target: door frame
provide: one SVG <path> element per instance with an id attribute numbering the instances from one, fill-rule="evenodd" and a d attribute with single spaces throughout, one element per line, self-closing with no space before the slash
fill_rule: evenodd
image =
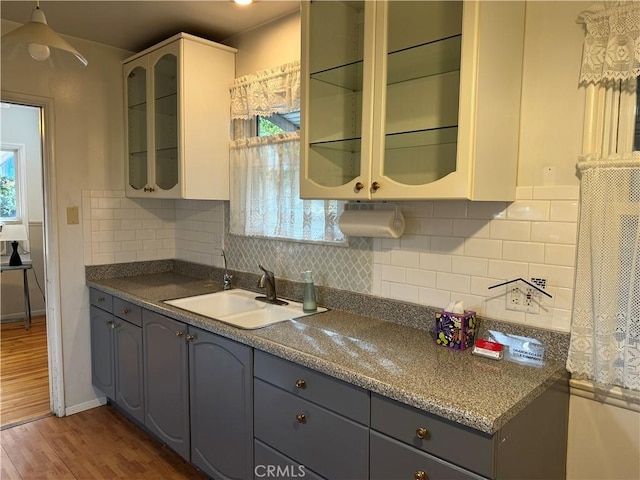
<path id="1" fill-rule="evenodd" d="M 64 375 L 62 345 L 62 330 L 60 310 L 61 304 L 59 280 L 60 276 L 59 265 L 57 195 L 54 138 L 55 117 L 54 110 L 54 98 L 4 91 L 0 95 L 2 101 L 40 108 L 39 125 L 41 142 L 42 160 L 44 212 L 44 257 L 46 312 L 46 319 L 50 405 L 51 410 L 57 417 L 65 416 Z"/>

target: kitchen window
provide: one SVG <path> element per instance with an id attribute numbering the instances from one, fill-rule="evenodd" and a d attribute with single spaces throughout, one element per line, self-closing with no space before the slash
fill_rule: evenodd
<path id="1" fill-rule="evenodd" d="M 301 200 L 299 191 L 300 159 L 299 125 L 300 121 L 299 72 L 299 61 L 269 70 L 237 78 L 232 89 L 232 126 L 234 137 L 230 150 L 230 234 L 335 244 L 346 244 L 346 238 L 338 228 L 338 219 L 345 203 L 333 200 Z"/>
<path id="2" fill-rule="evenodd" d="M 4 223 L 21 223 L 23 217 L 25 212 L 23 203 L 24 195 L 23 181 L 25 180 L 25 165 L 24 146 L 2 143 L 0 153 L 0 220 Z"/>

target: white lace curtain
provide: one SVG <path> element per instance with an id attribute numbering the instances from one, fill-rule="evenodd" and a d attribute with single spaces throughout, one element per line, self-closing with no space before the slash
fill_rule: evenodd
<path id="1" fill-rule="evenodd" d="M 620 151 L 628 147 L 621 145 L 603 146 L 595 145 L 598 153 L 590 152 L 580 158 L 578 164 L 581 181 L 581 196 L 574 304 L 567 368 L 574 378 L 590 380 L 602 387 L 620 386 L 637 394 L 640 390 L 640 152 Z M 615 82 L 634 81 L 640 74 L 640 2 L 607 2 L 606 7 L 600 6 L 582 14 L 580 19 L 586 24 L 587 32 L 584 47 L 581 80 L 583 85 L 593 82 L 596 87 L 613 91 Z M 620 111 L 606 104 L 600 111 L 601 118 L 596 121 L 604 130 L 619 131 Z M 601 132 L 588 130 L 588 134 L 597 138 Z"/>
<path id="2" fill-rule="evenodd" d="M 640 392 L 640 152 L 607 157 L 585 156 L 577 163 L 581 174 L 581 204 L 576 279 L 570 348 L 567 366 L 574 378 L 588 379 L 605 386 L 619 386 Z"/>
<path id="3" fill-rule="evenodd" d="M 268 116 L 298 111 L 300 107 L 299 74 L 299 61 L 267 71 L 238 78 L 232 88 L 232 119 L 234 123 L 234 140 L 231 144 L 230 155 L 230 233 L 240 235 L 320 242 L 344 242 L 345 238 L 338 226 L 338 219 L 343 207 L 343 202 L 299 199 L 300 147 L 299 132 L 282 133 L 265 136 L 255 136 L 255 120 L 257 116 Z"/>
<path id="4" fill-rule="evenodd" d="M 636 1 L 622 2 L 604 2 L 583 13 L 579 19 L 586 26 L 586 37 L 584 43 L 580 81 L 584 83 L 594 83 L 615 80 L 633 79 L 640 75 L 640 2 Z"/>

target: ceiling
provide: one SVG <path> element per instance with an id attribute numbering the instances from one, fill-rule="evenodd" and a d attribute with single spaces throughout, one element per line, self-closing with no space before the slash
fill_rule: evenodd
<path id="1" fill-rule="evenodd" d="M 134 52 L 140 51 L 180 32 L 186 32 L 222 43 L 228 38 L 298 10 L 300 5 L 300 0 L 254 0 L 253 4 L 246 6 L 237 5 L 231 0 L 168 1 L 83 0 L 75 1 L 41 0 L 40 6 L 46 16 L 48 24 L 57 32 L 93 41 Z M 28 0 L 14 1 L 0 0 L 0 18 L 23 24 L 28 21 L 37 2 Z"/>

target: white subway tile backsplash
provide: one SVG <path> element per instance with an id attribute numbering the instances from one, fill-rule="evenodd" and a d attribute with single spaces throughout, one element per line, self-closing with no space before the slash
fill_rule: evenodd
<path id="1" fill-rule="evenodd" d="M 484 219 L 494 219 L 506 218 L 506 212 L 507 204 L 504 202 L 469 202 L 467 209 L 467 218 Z"/>
<path id="2" fill-rule="evenodd" d="M 419 263 L 420 269 L 425 270 L 430 270 L 444 272 L 451 272 L 451 255 L 432 253 L 421 253 L 419 259 Z"/>
<path id="3" fill-rule="evenodd" d="M 437 308 L 444 308 L 450 303 L 451 299 L 451 292 L 443 290 L 434 289 L 434 288 L 419 287 L 419 294 L 418 303 L 429 306 Z"/>
<path id="4" fill-rule="evenodd" d="M 91 233 L 91 242 L 93 243 L 110 242 L 114 241 L 114 232 L 112 231 L 96 231 Z"/>
<path id="5" fill-rule="evenodd" d="M 574 266 L 576 262 L 576 245 L 545 244 L 545 248 L 544 263 L 553 265 L 570 266 Z"/>
<path id="6" fill-rule="evenodd" d="M 550 201 L 534 200 L 518 200 L 510 204 L 507 210 L 507 219 L 512 220 L 548 220 L 550 215 Z"/>
<path id="7" fill-rule="evenodd" d="M 528 279 L 528 275 L 529 263 L 490 259 L 488 267 L 488 277 L 507 280 L 518 278 Z"/>
<path id="8" fill-rule="evenodd" d="M 156 238 L 156 232 L 153 230 L 137 230 L 136 233 L 136 239 L 139 240 L 155 240 Z"/>
<path id="9" fill-rule="evenodd" d="M 574 285 L 574 268 L 572 267 L 559 266 L 535 264 L 530 264 L 529 269 L 529 273 L 530 277 L 541 278 L 547 279 L 547 285 L 573 289 Z"/>
<path id="10" fill-rule="evenodd" d="M 121 251 L 115 253 L 115 261 L 118 263 L 135 262 L 137 259 L 137 255 L 135 251 Z"/>
<path id="11" fill-rule="evenodd" d="M 408 268 L 406 271 L 406 283 L 410 285 L 414 285 L 424 287 L 436 287 L 436 272 L 434 271 L 424 270 L 412 268 Z"/>
<path id="12" fill-rule="evenodd" d="M 400 248 L 403 250 L 410 250 L 420 252 L 425 252 L 430 251 L 431 247 L 431 237 L 424 235 L 413 235 L 404 233 L 400 238 Z"/>
<path id="13" fill-rule="evenodd" d="M 488 273 L 488 259 L 484 258 L 478 258 L 462 256 L 453 256 L 452 261 L 451 272 L 456 273 L 477 276 L 481 276 L 486 277 Z"/>
<path id="14" fill-rule="evenodd" d="M 389 297 L 395 299 L 409 302 L 418 303 L 419 299 L 418 287 L 404 284 L 400 284 L 392 282 L 389 282 Z"/>
<path id="15" fill-rule="evenodd" d="M 543 263 L 545 258 L 545 244 L 541 243 L 510 241 L 503 241 L 503 247 L 502 258 L 505 260 L 521 261 L 531 263 Z"/>
<path id="16" fill-rule="evenodd" d="M 443 201 L 435 201 L 434 204 L 433 216 L 443 218 L 465 218 L 467 215 L 467 201 L 459 200 L 445 200 Z"/>
<path id="17" fill-rule="evenodd" d="M 453 219 L 453 236 L 460 237 L 489 238 L 490 236 L 490 223 L 488 220 L 470 219 Z"/>
<path id="18" fill-rule="evenodd" d="M 135 231 L 131 230 L 117 230 L 119 231 L 110 232 L 108 232 L 113 234 L 113 235 L 112 239 L 116 241 L 130 241 L 135 240 L 136 234 L 135 236 Z"/>
<path id="19" fill-rule="evenodd" d="M 505 291 L 505 287 L 500 287 L 496 289 L 488 289 L 492 286 L 503 282 L 503 279 L 498 279 L 486 277 L 471 276 L 471 284 L 470 293 L 474 295 L 481 296 L 489 298 L 493 297 L 497 295 L 504 295 Z"/>
<path id="20" fill-rule="evenodd" d="M 579 204 L 577 200 L 568 200 L 564 201 L 551 201 L 550 218 L 552 221 L 567 222 L 578 222 Z"/>
<path id="21" fill-rule="evenodd" d="M 559 222 L 532 222 L 531 229 L 531 240 L 535 242 L 556 243 L 576 245 L 577 229 L 577 223 Z"/>
<path id="22" fill-rule="evenodd" d="M 433 202 L 426 201 L 422 202 L 406 202 L 402 203 L 401 208 L 402 213 L 405 218 L 420 218 L 429 217 L 433 216 Z"/>
<path id="23" fill-rule="evenodd" d="M 464 242 L 464 247 L 463 252 L 458 253 L 464 256 L 486 258 L 501 258 L 502 254 L 502 240 L 467 238 Z"/>
<path id="24" fill-rule="evenodd" d="M 418 252 L 399 250 L 391 250 L 391 265 L 399 266 L 404 267 L 413 267 L 418 266 L 420 262 L 421 254 Z"/>
<path id="25" fill-rule="evenodd" d="M 435 236 L 431 237 L 430 248 L 432 252 L 439 253 L 444 253 L 448 254 L 459 255 L 463 254 L 465 246 L 465 239 L 460 237 L 449 237 Z"/>
<path id="26" fill-rule="evenodd" d="M 493 239 L 522 241 L 529 241 L 531 234 L 531 223 L 527 221 L 503 220 L 492 220 L 491 223 L 490 237 Z"/>
<path id="27" fill-rule="evenodd" d="M 519 186 L 517 187 L 516 188 L 516 199 L 519 200 L 528 200 L 533 199 L 533 186 Z"/>
<path id="28" fill-rule="evenodd" d="M 387 281 L 392 282 L 401 283 L 405 282 L 405 268 L 400 267 L 396 267 L 388 265 L 384 265 L 381 269 L 381 277 L 383 281 Z"/>
<path id="29" fill-rule="evenodd" d="M 420 233 L 424 235 L 439 236 L 451 236 L 453 232 L 453 219 L 431 218 L 423 218 L 421 221 Z"/>
<path id="30" fill-rule="evenodd" d="M 447 290 L 453 292 L 470 293 L 471 276 L 465 275 L 441 272 L 437 272 L 436 279 L 436 287 L 440 290 Z"/>

